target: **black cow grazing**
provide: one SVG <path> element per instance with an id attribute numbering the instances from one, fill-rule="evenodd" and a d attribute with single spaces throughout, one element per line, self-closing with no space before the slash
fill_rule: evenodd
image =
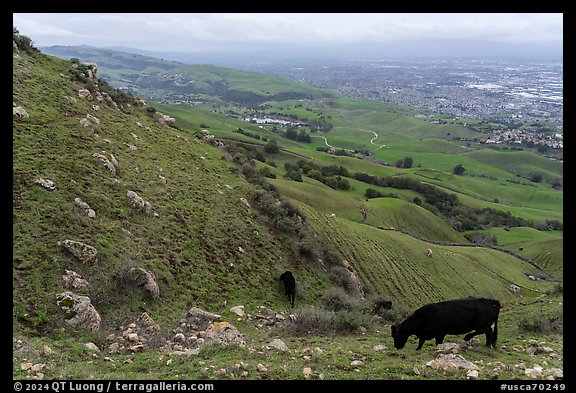
<path id="1" fill-rule="evenodd" d="M 294 307 L 295 294 L 296 290 L 296 284 L 295 279 L 293 275 L 290 271 L 286 271 L 280 275 L 280 280 L 282 280 L 284 284 L 285 293 L 288 297 L 288 299 L 291 303 L 292 307 Z"/>
<path id="2" fill-rule="evenodd" d="M 392 334 L 395 348 L 402 349 L 411 335 L 416 335 L 419 340 L 417 350 L 421 349 L 426 340 L 435 339 L 437 345 L 443 342 L 445 335 L 454 335 L 467 334 L 463 339 L 467 341 L 477 335 L 486 334 L 486 347 L 496 347 L 497 335 L 497 324 L 500 308 L 499 300 L 469 297 L 467 298 L 429 304 L 418 309 L 409 317 L 401 323 L 392 326 Z"/>

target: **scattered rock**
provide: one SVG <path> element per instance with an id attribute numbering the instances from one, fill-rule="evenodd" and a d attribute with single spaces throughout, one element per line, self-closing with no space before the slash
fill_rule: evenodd
<path id="1" fill-rule="evenodd" d="M 475 380 L 477 379 L 479 375 L 478 370 L 469 370 L 466 375 L 468 380 L 469 379 Z"/>
<path id="2" fill-rule="evenodd" d="M 98 153 L 94 153 L 92 156 L 95 158 L 100 162 L 115 176 L 116 176 L 116 168 L 114 165 L 107 157 L 103 155 Z"/>
<path id="3" fill-rule="evenodd" d="M 543 369 L 544 368 L 538 365 L 534 365 L 534 367 L 532 368 L 528 368 L 524 370 L 525 375 L 531 378 L 532 378 L 536 379 L 541 377 L 542 375 Z"/>
<path id="4" fill-rule="evenodd" d="M 208 312 L 196 307 L 192 307 L 187 313 L 184 319 L 187 327 L 195 331 L 201 331 L 205 330 L 213 323 L 222 317 L 219 315 Z"/>
<path id="5" fill-rule="evenodd" d="M 127 190 L 127 196 L 128 204 L 133 207 L 147 214 L 153 215 L 158 218 L 158 214 L 154 210 L 151 204 L 143 199 L 139 196 L 133 191 Z"/>
<path id="6" fill-rule="evenodd" d="M 385 345 L 380 344 L 378 345 L 373 346 L 373 350 L 375 351 L 379 351 L 388 350 L 388 347 Z"/>
<path id="7" fill-rule="evenodd" d="M 517 295 L 521 294 L 520 293 L 520 287 L 514 284 L 510 284 L 508 287 L 508 290 L 514 294 Z"/>
<path id="8" fill-rule="evenodd" d="M 74 199 L 75 204 L 79 207 L 84 210 L 87 215 L 91 218 L 95 218 L 96 214 L 94 210 L 85 202 L 84 202 L 79 198 L 78 197 Z"/>
<path id="9" fill-rule="evenodd" d="M 256 368 L 258 370 L 256 371 L 263 372 L 267 372 L 268 370 L 264 365 L 259 363 Z"/>
<path id="10" fill-rule="evenodd" d="M 92 100 L 93 98 L 92 94 L 91 93 L 88 89 L 82 88 L 78 90 L 78 96 L 83 99 Z"/>
<path id="11" fill-rule="evenodd" d="M 90 289 L 90 285 L 88 281 L 83 278 L 77 273 L 71 270 L 65 270 L 66 273 L 62 277 L 67 287 L 71 289 L 82 289 L 86 290 Z"/>
<path id="12" fill-rule="evenodd" d="M 39 184 L 45 188 L 50 191 L 54 191 L 56 189 L 54 185 L 54 182 L 48 179 L 38 178 L 33 182 Z"/>
<path id="13" fill-rule="evenodd" d="M 436 346 L 435 354 L 448 353 L 454 353 L 452 354 L 458 353 L 461 349 L 461 348 L 460 344 L 451 342 L 446 342 Z"/>
<path id="14" fill-rule="evenodd" d="M 350 363 L 351 366 L 356 367 L 362 366 L 364 365 L 363 361 L 359 360 L 355 360 Z"/>
<path id="15" fill-rule="evenodd" d="M 426 367 L 427 366 L 445 371 L 452 371 L 461 368 L 471 370 L 478 370 L 478 366 L 473 363 L 466 360 L 463 356 L 454 354 L 441 354 L 435 359 L 426 363 Z"/>
<path id="16" fill-rule="evenodd" d="M 238 305 L 240 306 L 235 306 L 230 309 L 230 311 L 237 315 L 241 317 L 244 317 L 245 315 L 244 306 L 242 305 Z"/>
<path id="17" fill-rule="evenodd" d="M 65 241 L 57 242 L 58 246 L 64 247 L 78 259 L 83 262 L 93 264 L 98 261 L 98 254 L 96 248 L 87 244 L 81 242 L 70 240 L 63 240 Z"/>
<path id="18" fill-rule="evenodd" d="M 159 287 L 157 283 L 155 275 L 149 271 L 142 268 L 136 267 L 129 270 L 129 275 L 133 282 L 139 287 L 146 291 L 151 295 L 153 299 L 158 299 L 160 296 L 160 292 Z"/>
<path id="19" fill-rule="evenodd" d="M 289 352 L 289 348 L 287 346 L 282 340 L 278 339 L 275 339 L 266 345 L 268 346 L 266 347 L 275 348 L 283 352 Z"/>
<path id="20" fill-rule="evenodd" d="M 89 297 L 77 295 L 68 291 L 57 295 L 57 305 L 66 313 L 65 318 L 68 324 L 92 331 L 98 331 L 100 327 L 101 317 L 93 306 Z"/>
<path id="21" fill-rule="evenodd" d="M 176 122 L 175 118 L 169 116 L 161 113 L 160 112 L 156 112 L 156 113 L 158 116 L 158 121 L 163 124 L 171 125 L 175 123 Z"/>
<path id="22" fill-rule="evenodd" d="M 79 120 L 79 123 L 85 128 L 93 132 L 96 132 L 96 130 L 93 125 L 88 118 L 83 118 Z"/>
<path id="23" fill-rule="evenodd" d="M 29 114 L 27 113 L 23 107 L 19 106 L 13 106 L 13 116 L 16 116 L 24 118 L 29 118 Z"/>

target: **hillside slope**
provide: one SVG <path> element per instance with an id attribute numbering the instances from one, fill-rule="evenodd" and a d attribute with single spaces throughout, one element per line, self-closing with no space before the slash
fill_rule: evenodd
<path id="1" fill-rule="evenodd" d="M 84 62 L 98 63 L 99 74 L 107 78 L 112 86 L 128 89 L 139 96 L 161 102 L 190 101 L 226 101 L 258 104 L 265 101 L 308 98 L 326 96 L 335 96 L 337 92 L 326 89 L 315 88 L 309 85 L 267 75 L 204 64 L 191 65 L 114 50 L 82 46 L 71 47 L 59 46 L 43 48 L 45 52 L 65 59 L 77 58 Z"/>
<path id="2" fill-rule="evenodd" d="M 286 269 L 297 272 L 302 289 L 300 299 L 312 301 L 329 285 L 326 276 L 309 270 L 289 244 L 269 231 L 267 221 L 253 208 L 242 202 L 256 189 L 237 171 L 231 171 L 232 164 L 223 158 L 224 151 L 164 124 L 163 118 L 139 101 L 119 94 L 95 78 L 83 83 L 75 81 L 75 64 L 33 51 L 16 51 L 13 66 L 13 108 L 24 108 L 26 116 L 13 116 L 13 275 L 15 328 L 29 327 L 36 331 L 52 332 L 65 325 L 64 314 L 56 304 L 56 295 L 69 289 L 62 278 L 70 269 L 89 281 L 90 288 L 79 291 L 89 296 L 101 316 L 103 327 L 114 327 L 147 311 L 158 322 L 176 322 L 193 304 L 216 312 L 227 302 L 239 302 L 288 308 L 277 277 Z M 161 297 L 157 301 L 130 283 L 127 277 L 130 268 L 143 268 L 155 276 Z M 66 240 L 78 241 L 96 248 L 98 256 L 97 263 L 82 263 L 61 245 Z M 131 190 L 152 206 L 150 215 L 131 206 L 127 193 Z M 38 183 L 39 179 L 50 180 L 56 189 L 50 190 Z M 85 202 L 96 213 L 94 218 L 89 217 L 80 202 Z"/>

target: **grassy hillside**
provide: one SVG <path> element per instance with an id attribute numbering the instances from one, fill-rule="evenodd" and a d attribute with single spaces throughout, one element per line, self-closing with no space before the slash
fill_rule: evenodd
<path id="1" fill-rule="evenodd" d="M 157 121 L 146 108 L 137 106 L 135 102 L 117 109 L 111 104 L 80 98 L 77 91 L 85 86 L 70 80 L 70 62 L 36 53 L 20 53 L 13 64 L 13 102 L 27 111 L 28 118 L 13 117 L 13 184 L 14 316 L 17 330 L 28 327 L 36 331 L 56 331 L 56 326 L 65 327 L 64 319 L 55 302 L 55 295 L 66 290 L 62 277 L 66 269 L 75 270 L 91 283 L 90 295 L 106 326 L 113 328 L 146 310 L 159 322 L 173 323 L 193 304 L 212 310 L 221 309 L 224 300 L 283 308 L 287 307 L 277 276 L 289 268 L 297 273 L 302 286 L 301 297 L 312 301 L 329 285 L 326 276 L 319 272 L 314 272 L 294 254 L 291 246 L 269 232 L 267 222 L 252 208 L 247 208 L 239 198 L 248 198 L 254 189 L 241 175 L 230 172 L 231 163 L 224 159 L 222 151 Z M 122 277 L 131 266 L 149 269 L 158 279 L 162 301 L 152 301 L 143 294 L 123 284 Z M 93 266 L 81 263 L 56 243 L 66 239 L 84 242 L 95 247 L 100 257 L 98 264 Z M 147 215 L 127 205 L 127 190 L 134 191 L 152 205 L 158 217 Z M 98 153 L 117 160 L 115 176 L 108 170 L 93 155 Z M 90 218 L 73 202 L 78 197 L 96 211 L 96 218 Z M 50 192 L 34 181 L 40 177 L 54 182 L 56 189 Z M 93 129 L 84 128 L 79 121 L 90 116 Z M 262 289 L 254 294 L 253 287 Z"/>
<path id="2" fill-rule="evenodd" d="M 155 109 L 91 77 L 82 65 L 39 53 L 15 33 L 13 55 L 13 268 L 13 379 L 467 379 L 466 370 L 446 371 L 425 365 L 435 357 L 431 342 L 416 353 L 413 337 L 403 351 L 393 349 L 390 326 L 424 303 L 470 295 L 496 297 L 502 302 L 499 350 L 470 347 L 459 352 L 480 366 L 479 379 L 525 378 L 524 368 L 546 365 L 542 378 L 559 375 L 562 367 L 562 287 L 555 282 L 530 280 L 527 275 L 541 272 L 510 254 L 486 248 L 440 245 L 433 240 L 460 241 L 463 237 L 430 212 L 410 202 L 414 195 L 410 190 L 398 191 L 399 198 L 363 199 L 363 185 L 353 180 L 348 191 L 336 191 L 305 176 L 303 183 L 284 179 L 284 162 L 294 162 L 307 154 L 322 164 L 347 163 L 351 170 L 390 175 L 409 174 L 409 169 L 387 167 L 356 158 L 331 156 L 278 136 L 282 152 L 263 156 L 267 163 L 251 164 L 246 145 L 237 146 L 226 139 L 221 147 L 192 135 L 204 127 L 217 136 L 232 134 L 240 121 L 204 110 L 183 119 L 189 122 L 183 129 L 171 127 Z M 102 319 L 99 331 L 87 331 L 65 322 L 77 315 L 75 310 L 66 312 L 57 303 L 57 295 L 67 290 L 88 297 Z M 228 330 L 231 322 L 245 339 L 245 345 L 205 345 L 195 355 L 178 350 L 218 329 Z M 137 332 L 149 341 L 121 352 L 113 344 L 135 342 L 131 326 L 145 311 L 159 326 L 156 336 Z M 221 314 L 221 323 L 199 332 L 189 330 L 184 315 L 193 306 Z M 97 249 L 97 259 L 83 262 L 62 247 L 65 240 L 79 241 Z M 290 307 L 278 277 L 284 270 L 291 270 L 297 278 L 296 308 Z M 133 267 L 144 269 L 156 280 L 158 295 L 131 276 Z M 372 302 L 379 296 L 392 300 L 394 309 L 375 315 Z M 63 280 L 70 269 L 84 278 L 89 286 L 72 287 Z M 273 339 L 281 339 L 289 348 L 286 353 L 269 345 Z M 267 180 L 256 175 L 261 168 L 267 168 L 278 177 Z M 143 198 L 139 209 L 132 206 L 129 190 Z M 230 310 L 233 305 L 245 305 L 246 316 L 239 316 Z M 272 137 L 271 131 L 251 124 L 246 128 Z M 360 102 L 354 101 L 345 109 L 363 114 Z M 369 208 L 365 224 L 359 210 L 363 206 Z M 518 295 L 509 292 L 510 283 L 521 287 Z M 558 270 L 559 254 L 548 267 Z M 428 241 L 389 228 L 403 229 Z M 350 289 L 363 289 L 364 298 Z M 433 249 L 433 257 L 426 256 L 427 248 Z M 537 250 L 526 247 L 531 256 Z"/>
<path id="3" fill-rule="evenodd" d="M 108 80 L 112 86 L 128 88 L 137 95 L 157 101 L 197 101 L 223 103 L 228 101 L 257 104 L 264 101 L 327 96 L 336 96 L 335 91 L 320 89 L 304 84 L 276 77 L 210 65 L 186 65 L 181 63 L 118 51 L 84 46 L 72 47 L 54 46 L 43 49 L 48 53 L 66 59 L 77 58 L 84 62 L 98 63 L 100 76 Z"/>
<path id="4" fill-rule="evenodd" d="M 377 198 L 366 201 L 364 197 L 360 199 L 349 193 L 334 190 L 313 179 L 307 179 L 302 183 L 286 180 L 270 180 L 280 191 L 283 196 L 304 203 L 313 208 L 317 212 L 329 216 L 334 213 L 339 217 L 361 224 L 362 219 L 361 208 L 368 209 L 366 224 L 374 227 L 399 228 L 427 239 L 450 242 L 468 242 L 463 236 L 448 226 L 443 220 L 417 205 L 395 198 Z"/>

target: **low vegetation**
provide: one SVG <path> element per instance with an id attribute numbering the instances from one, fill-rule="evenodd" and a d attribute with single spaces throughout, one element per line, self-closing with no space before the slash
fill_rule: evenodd
<path id="1" fill-rule="evenodd" d="M 285 85 L 273 77 L 254 82 L 258 76 L 209 66 L 196 67 L 197 76 L 212 106 L 225 100 L 242 101 L 263 111 L 295 114 L 308 121 L 308 131 L 287 139 L 283 133 L 200 108 L 147 103 L 94 78 L 94 68 L 77 59 L 66 61 L 41 54 L 15 29 L 13 59 L 13 379 L 390 379 L 562 379 L 563 355 L 562 227 L 560 190 L 545 190 L 547 178 L 558 175 L 555 165 L 543 166 L 544 176 L 528 197 L 524 184 L 500 186 L 512 188 L 500 193 L 490 183 L 511 178 L 505 168 L 513 162 L 499 156 L 493 165 L 482 161 L 487 157 L 448 152 L 453 142 L 429 144 L 447 150 L 440 154 L 410 150 L 415 139 L 445 130 L 414 117 L 411 109 L 346 99 L 304 85 Z M 430 362 L 436 358 L 431 343 L 418 352 L 413 337 L 403 351 L 393 349 L 390 327 L 426 303 L 467 296 L 494 297 L 502 303 L 498 349 L 487 349 L 475 342 L 465 346 L 456 335 L 446 339 L 460 344 L 459 354 L 477 366 L 478 374 L 432 367 Z M 88 298 L 100 317 L 98 330 L 85 330 L 69 323 L 79 311 L 63 311 L 74 306 L 64 291 Z M 221 328 L 235 330 L 243 337 L 245 345 L 203 345 L 187 353 L 187 346 Z M 189 331 L 189 310 L 196 308 L 219 315 L 219 322 L 202 331 Z M 295 308 L 290 307 L 278 276 L 289 269 L 297 280 Z M 65 238 L 84 244 L 82 250 L 97 250 L 97 257 L 83 260 L 62 245 Z M 317 151 L 323 141 L 309 124 L 316 124 L 345 155 Z M 144 314 L 159 326 L 153 335 L 135 328 Z M 402 168 L 364 159 L 368 149 L 382 162 L 402 161 Z M 537 216 L 548 231 L 538 230 L 524 214 Z M 456 160 L 467 168 L 458 177 L 452 173 Z M 404 148 L 386 149 L 382 137 Z M 514 171 L 527 170 L 528 164 L 514 161 Z M 453 135 L 469 131 L 452 125 Z M 391 309 L 374 306 L 389 301 Z M 472 175 L 480 171 L 497 177 Z M 505 247 L 507 252 L 484 245 Z M 508 206 L 520 215 L 501 209 Z"/>

